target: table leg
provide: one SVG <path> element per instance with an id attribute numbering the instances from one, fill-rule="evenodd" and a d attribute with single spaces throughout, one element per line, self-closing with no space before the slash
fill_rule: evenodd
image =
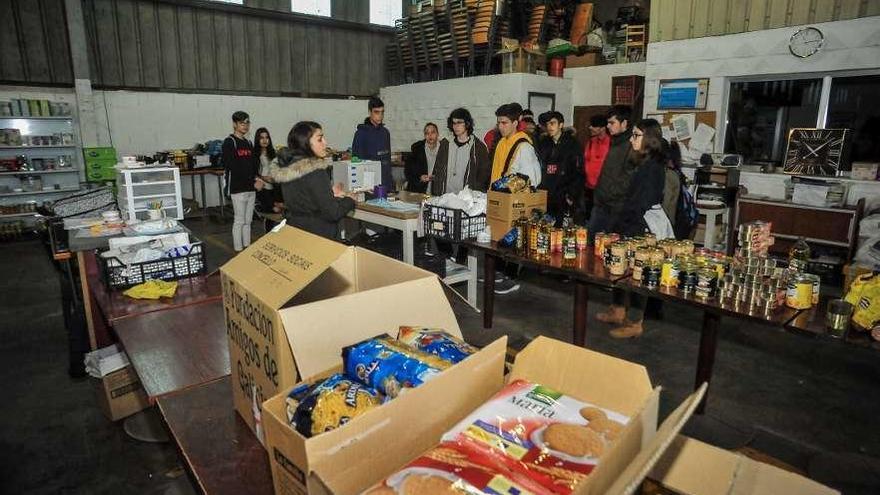
<path id="1" fill-rule="evenodd" d="M 207 201 L 205 183 L 204 174 L 199 174 L 200 182 L 201 195 L 203 207 L 202 209 L 203 215 L 206 219 L 208 215 L 207 207 L 208 209 Z"/>
<path id="2" fill-rule="evenodd" d="M 95 333 L 95 326 L 93 318 L 93 308 L 86 269 L 85 255 L 83 251 L 79 251 L 77 254 L 78 266 L 80 274 L 80 281 L 83 298 L 83 307 L 87 325 L 90 347 L 91 351 L 98 349 L 97 340 Z"/>
<path id="3" fill-rule="evenodd" d="M 224 176 L 220 174 L 215 174 L 218 180 L 218 195 L 220 206 L 220 212 L 221 218 L 225 218 L 225 197 L 223 193 L 223 184 Z"/>
<path id="4" fill-rule="evenodd" d="M 484 280 L 483 303 L 483 328 L 492 328 L 494 306 L 495 271 L 496 258 L 488 253 L 484 257 Z"/>
<path id="5" fill-rule="evenodd" d="M 585 339 L 587 323 L 588 289 L 587 284 L 581 281 L 576 281 L 575 286 L 573 324 L 573 343 L 578 346 L 585 347 Z"/>
<path id="6" fill-rule="evenodd" d="M 477 308 L 477 297 L 476 293 L 477 289 L 477 280 L 478 260 L 474 253 L 468 253 L 468 267 L 469 273 L 467 281 L 467 292 L 468 290 L 467 300 L 472 307 Z"/>
<path id="7" fill-rule="evenodd" d="M 704 314 L 699 347 L 699 351 L 694 390 L 698 389 L 704 382 L 710 383 L 715 358 L 717 343 L 718 329 L 720 325 L 721 315 L 717 313 L 705 310 Z M 697 414 L 703 414 L 705 410 L 709 392 L 708 388 L 706 393 L 696 411 Z"/>
<path id="8" fill-rule="evenodd" d="M 413 265 L 414 263 L 414 231 L 407 227 L 403 229 L 402 233 L 403 243 L 403 261 L 408 264 Z"/>
<path id="9" fill-rule="evenodd" d="M 710 249 L 714 249 L 715 239 L 715 226 L 716 216 L 713 212 L 712 214 L 706 213 L 706 219 L 705 230 L 703 243 L 704 247 Z"/>

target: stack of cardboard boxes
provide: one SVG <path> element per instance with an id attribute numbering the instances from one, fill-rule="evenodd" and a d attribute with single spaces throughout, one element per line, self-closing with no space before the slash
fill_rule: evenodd
<path id="1" fill-rule="evenodd" d="M 510 380 L 523 378 L 631 417 L 629 423 L 589 477 L 575 488 L 575 494 L 631 493 L 657 462 L 654 473 L 663 485 L 682 493 L 739 493 L 735 488 L 749 488 L 748 493 L 791 493 L 830 494 L 835 492 L 802 478 L 677 435 L 701 399 L 705 386 L 690 396 L 657 428 L 660 388 L 653 388 L 645 368 L 639 365 L 540 336 L 518 354 L 509 374 L 505 374 L 506 336 L 499 339 L 425 383 L 331 431 L 306 439 L 288 424 L 285 398 L 299 382 L 311 382 L 341 370 L 341 348 L 369 338 L 394 331 L 401 325 L 435 326 L 459 337 L 461 332 L 436 275 L 365 250 L 344 246 L 289 227 L 263 237 L 222 268 L 224 302 L 229 337 L 236 409 L 266 445 L 276 494 L 357 494 L 377 483 L 437 443 L 444 433 L 491 397 Z"/>

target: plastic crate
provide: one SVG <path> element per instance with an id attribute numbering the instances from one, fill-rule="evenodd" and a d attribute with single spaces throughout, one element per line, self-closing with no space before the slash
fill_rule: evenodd
<path id="1" fill-rule="evenodd" d="M 106 258 L 102 256 L 98 256 L 102 277 L 106 287 L 112 290 L 125 289 L 149 280 L 161 279 L 167 281 L 175 280 L 205 274 L 207 265 L 205 253 L 202 243 L 194 243 L 188 255 L 172 258 L 163 258 L 155 260 L 127 265 L 115 257 Z"/>
<path id="2" fill-rule="evenodd" d="M 461 210 L 426 204 L 423 213 L 425 234 L 441 239 L 453 241 L 459 241 L 474 238 L 486 228 L 486 215 L 468 216 Z"/>

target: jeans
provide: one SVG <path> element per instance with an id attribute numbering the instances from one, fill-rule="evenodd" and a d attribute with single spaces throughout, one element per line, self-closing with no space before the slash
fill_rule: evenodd
<path id="1" fill-rule="evenodd" d="M 256 196 L 256 191 L 230 194 L 231 196 L 234 212 L 234 220 L 232 232 L 234 249 L 237 252 L 250 245 L 251 241 L 251 223 L 253 218 Z"/>

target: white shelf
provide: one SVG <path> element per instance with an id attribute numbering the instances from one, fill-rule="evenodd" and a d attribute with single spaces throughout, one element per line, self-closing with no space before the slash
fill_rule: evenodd
<path id="1" fill-rule="evenodd" d="M 164 185 L 168 185 L 175 184 L 177 183 L 173 180 L 169 180 L 171 181 L 167 181 L 145 182 L 137 182 L 130 184 L 133 186 L 143 186 Z"/>
<path id="2" fill-rule="evenodd" d="M 0 146 L 0 150 L 25 150 L 48 149 L 72 149 L 78 147 L 75 145 L 41 145 L 37 146 Z"/>
<path id="3" fill-rule="evenodd" d="M 41 175 L 48 174 L 71 173 L 80 171 L 78 168 L 69 168 L 62 170 L 54 170 L 32 171 L 10 171 L 0 172 L 0 176 L 5 175 L 9 176 L 10 175 L 16 176 L 19 175 Z"/>
<path id="4" fill-rule="evenodd" d="M 157 194 L 138 196 L 132 196 L 133 201 L 134 200 L 139 200 L 157 198 L 172 197 L 176 197 L 176 193 L 168 193 L 164 194 Z"/>
<path id="5" fill-rule="evenodd" d="M 31 195 L 50 194 L 68 192 L 75 192 L 81 190 L 78 186 L 77 188 L 67 188 L 47 190 L 33 191 L 27 191 L 7 193 L 0 193 L 0 197 L 27 196 Z"/>
<path id="6" fill-rule="evenodd" d="M 27 120 L 57 120 L 62 121 L 73 120 L 74 116 L 0 116 L 0 120 L 24 119 Z"/>

